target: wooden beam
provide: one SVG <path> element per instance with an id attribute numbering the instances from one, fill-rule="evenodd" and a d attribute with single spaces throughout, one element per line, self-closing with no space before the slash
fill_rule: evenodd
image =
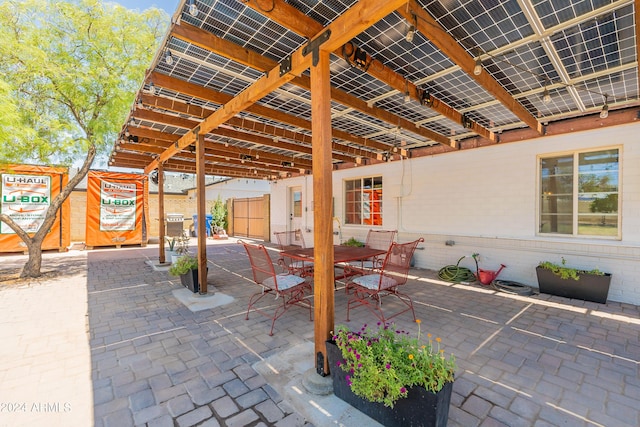
<path id="1" fill-rule="evenodd" d="M 397 12 L 410 22 L 416 17 L 416 28 L 447 56 L 480 85 L 525 123 L 540 134 L 542 133 L 542 124 L 512 96 L 485 70 L 477 77 L 473 72 L 475 65 L 475 59 L 470 56 L 447 31 L 442 28 L 439 23 L 414 0 L 408 0 L 409 8 L 405 6 L 398 8 Z"/>
<path id="2" fill-rule="evenodd" d="M 197 203 L 198 226 L 197 227 L 197 247 L 198 269 L 198 279 L 200 286 L 199 295 L 207 295 L 207 266 L 206 243 L 207 236 L 206 229 L 206 198 L 205 177 L 206 173 L 205 166 L 205 152 L 204 133 L 198 132 L 199 128 L 196 128 L 195 132 L 196 142 L 196 181 Z"/>
<path id="3" fill-rule="evenodd" d="M 292 159 L 293 158 L 275 154 L 261 152 L 258 156 L 255 150 L 233 147 L 223 148 L 222 144 L 205 142 L 205 152 L 207 163 L 218 162 L 245 168 L 266 169 L 276 173 L 281 171 L 295 173 L 299 173 L 299 169 L 310 170 L 312 167 L 312 161 L 300 158 Z M 166 148 L 146 144 L 134 143 L 122 143 L 117 146 L 117 154 L 127 154 L 128 152 L 150 154 L 148 153 L 161 154 Z M 183 151 L 179 154 L 182 159 L 196 160 L 196 154 Z M 254 156 L 248 165 L 242 160 L 242 155 L 249 156 Z M 286 164 L 290 163 L 294 164 L 290 166 Z"/>
<path id="4" fill-rule="evenodd" d="M 208 175 L 224 175 L 229 174 L 234 176 L 238 176 L 256 178 L 264 178 L 274 174 L 276 170 L 272 169 L 266 169 L 254 163 L 236 167 L 225 162 L 225 164 L 218 164 L 218 162 L 212 162 L 205 165 L 206 171 Z M 130 166 L 138 168 L 143 168 L 153 160 L 154 156 L 145 155 L 144 153 L 126 153 L 116 152 L 113 157 L 114 166 Z M 174 158 L 164 164 L 167 171 L 171 168 L 191 173 L 196 173 L 196 161 L 179 159 Z M 194 154 L 180 154 L 181 157 L 194 157 Z M 291 170 L 296 170 L 296 167 Z"/>
<path id="5" fill-rule="evenodd" d="M 154 82 L 155 86 L 162 87 L 194 97 L 216 103 L 223 104 L 230 101 L 232 97 L 226 94 L 172 77 L 155 72 L 150 74 L 149 79 Z M 250 113 L 264 118 L 311 131 L 312 126 L 310 121 L 279 111 L 260 105 L 252 105 L 244 109 L 244 110 Z M 376 141 L 356 136 L 340 130 L 333 130 L 334 137 L 375 150 L 387 151 L 390 147 L 386 144 Z M 277 70 L 270 74 L 278 73 Z"/>
<path id="6" fill-rule="evenodd" d="M 330 57 L 328 52 L 320 51 L 317 65 L 311 67 L 311 89 L 313 124 L 313 189 L 314 211 L 314 319 L 315 355 L 323 354 L 324 365 L 319 373 L 325 375 L 330 372 L 325 346 L 325 341 L 330 338 L 330 334 L 334 329 L 334 288 L 335 284 L 334 269 L 332 204 L 331 119 Z"/>
<path id="7" fill-rule="evenodd" d="M 640 83 L 640 0 L 634 0 L 634 9 L 635 29 L 636 51 L 636 63 L 638 75 L 636 77 Z"/>
<path id="8" fill-rule="evenodd" d="M 157 171 L 158 175 L 158 209 L 159 231 L 159 264 L 165 263 L 165 248 L 164 244 L 165 236 L 165 227 L 164 194 L 164 171 L 162 163 L 158 163 L 158 167 Z"/>
<path id="9" fill-rule="evenodd" d="M 179 26 L 175 26 L 173 35 L 182 40 L 235 61 L 242 64 L 264 72 L 276 67 L 277 63 L 252 51 L 241 47 L 232 42 L 219 38 L 204 30 L 182 22 Z M 438 133 L 425 128 L 416 127 L 414 123 L 388 111 L 374 106 L 370 106 L 364 101 L 342 90 L 332 87 L 331 96 L 333 100 L 346 106 L 357 110 L 394 126 L 398 126 L 404 129 L 426 138 L 440 143 L 449 146 L 451 141 L 446 137 Z M 310 82 L 307 76 L 301 75 L 290 82 L 306 90 L 310 90 Z M 404 80 L 398 75 L 387 68 L 388 74 L 393 73 L 404 85 Z M 458 123 L 461 116 L 458 112 Z M 380 67 L 386 68 L 381 62 Z M 413 89 L 415 99 L 415 85 Z"/>
<path id="10" fill-rule="evenodd" d="M 297 9 L 281 0 L 274 0 L 273 11 L 268 14 L 269 18 L 292 31 L 310 37 L 322 30 L 322 25 L 310 17 L 304 14 Z M 365 72 L 402 93 L 408 91 L 411 98 L 419 102 L 418 89 L 414 84 L 379 61 L 366 54 L 369 66 Z M 361 107 L 351 106 L 354 108 L 407 130 L 433 140 L 441 144 L 449 150 L 452 144 L 449 138 L 424 128 L 417 128 L 414 124 L 403 119 L 399 122 L 389 117 L 385 118 L 376 116 L 375 111 L 379 110 L 386 111 L 375 107 L 368 107 L 365 111 Z M 428 107 L 457 123 L 462 123 L 462 114 L 448 105 L 443 101 L 431 96 L 432 102 Z M 477 123 L 472 121 L 471 130 L 491 140 L 495 140 L 495 134 Z M 257 0 L 248 1 L 247 5 L 259 13 L 264 13 Z M 346 46 L 344 45 L 334 50 L 335 55 L 342 59 Z M 345 103 L 345 99 L 332 89 L 332 98 L 339 102 Z M 355 49 L 351 49 L 354 51 L 351 58 L 355 55 Z M 224 52 L 217 52 L 223 56 Z"/>
<path id="11" fill-rule="evenodd" d="M 236 117 L 232 117 L 225 124 L 237 128 L 241 128 L 271 135 L 278 138 L 271 145 L 265 140 L 260 144 L 289 150 L 305 154 L 311 154 L 311 136 L 277 127 L 253 120 Z M 209 110 L 174 100 L 144 94 L 140 98 L 143 104 L 179 113 L 192 115 L 200 119 L 213 113 L 213 110 Z M 377 153 L 365 150 L 361 150 L 344 144 L 333 142 L 332 147 L 335 152 L 333 158 L 340 161 L 352 162 L 358 157 L 376 159 Z M 301 146 L 287 143 L 280 138 L 296 141 L 304 145 Z M 208 133 L 219 135 L 223 133 L 220 126 L 219 131 L 213 130 Z M 180 135 L 166 134 L 175 136 L 171 141 L 179 139 Z M 168 124 L 179 127 L 174 120 Z M 134 127 L 129 127 L 129 131 L 133 134 Z M 141 118 L 137 113 L 134 117 Z M 155 121 L 160 120 L 157 115 Z"/>
<path id="12" fill-rule="evenodd" d="M 306 52 L 306 45 L 292 53 L 288 58 L 291 68 L 283 73 L 280 66 L 273 69 L 236 96 L 215 112 L 206 118 L 200 125 L 200 132 L 207 133 L 240 112 L 246 110 L 259 100 L 306 70 L 312 64 L 312 58 L 317 58 L 317 52 Z M 406 3 L 406 0 L 389 0 L 383 3 L 376 0 L 361 0 L 331 23 L 323 32 L 309 42 L 309 46 L 325 35 L 326 39 L 318 50 L 332 51 L 362 32 L 397 8 Z M 164 153 L 145 168 L 145 173 L 157 167 L 157 162 L 168 160 L 178 151 L 194 142 L 194 136 L 192 132 L 179 139 L 176 146 L 168 148 Z"/>

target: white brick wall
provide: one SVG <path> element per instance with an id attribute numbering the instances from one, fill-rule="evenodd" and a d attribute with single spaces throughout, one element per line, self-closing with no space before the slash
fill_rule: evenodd
<path id="1" fill-rule="evenodd" d="M 542 260 L 559 261 L 564 255 L 569 265 L 581 268 L 598 268 L 613 274 L 609 300 L 640 304 L 640 123 L 626 125 L 463 151 L 333 172 L 333 187 L 336 215 L 343 219 L 343 179 L 382 174 L 384 182 L 383 205 L 384 229 L 399 229 L 399 239 L 404 242 L 421 236 L 425 238 L 424 250 L 416 251 L 416 266 L 437 270 L 445 265 L 454 264 L 460 256 L 477 252 L 481 254 L 481 268 L 498 269 L 500 262 L 507 265 L 500 278 L 537 286 L 534 267 Z M 606 240 L 536 236 L 537 172 L 537 156 L 568 151 L 610 146 L 621 146 L 622 240 Z M 286 196 L 288 186 L 303 186 L 306 178 L 308 187 L 302 203 L 307 206 L 305 222 L 313 230 L 312 176 L 278 181 L 272 188 L 272 230 L 284 229 L 286 225 Z M 343 240 L 354 237 L 364 240 L 368 227 L 343 226 L 342 231 Z M 470 258 L 461 263 L 468 267 L 475 266 Z M 445 240 L 455 240 L 455 246 L 445 246 Z"/>

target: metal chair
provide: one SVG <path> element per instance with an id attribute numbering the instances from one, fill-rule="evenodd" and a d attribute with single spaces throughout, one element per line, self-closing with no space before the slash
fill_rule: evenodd
<path id="1" fill-rule="evenodd" d="M 400 292 L 398 288 L 406 283 L 412 257 L 415 249 L 425 239 L 421 238 L 414 241 L 401 244 L 393 243 L 389 249 L 379 270 L 375 270 L 370 274 L 354 277 L 346 283 L 347 294 L 351 290 L 353 291 L 347 303 L 347 320 L 348 322 L 351 308 L 359 306 L 366 306 L 383 322 L 410 310 L 415 321 L 416 319 L 412 301 L 409 295 Z M 395 296 L 407 307 L 402 310 L 390 316 L 385 316 L 382 310 L 382 297 L 388 295 Z"/>
<path id="2" fill-rule="evenodd" d="M 388 251 L 395 239 L 398 230 L 369 230 L 364 246 L 374 249 L 378 249 Z M 340 266 L 344 268 L 344 275 L 347 277 L 362 274 L 369 274 L 380 268 L 384 259 L 378 256 L 369 259 L 348 263 Z M 345 292 L 348 292 L 348 288 L 345 286 Z"/>
<path id="3" fill-rule="evenodd" d="M 369 230 L 365 243 L 365 247 L 366 247 L 388 251 L 394 241 L 397 231 L 398 230 Z M 375 257 L 369 260 L 363 261 L 362 266 L 363 269 L 375 269 L 380 267 L 383 261 L 380 257 Z"/>
<path id="4" fill-rule="evenodd" d="M 272 319 L 271 327 L 269 335 L 273 335 L 273 328 L 276 320 L 282 316 L 291 306 L 296 305 L 309 309 L 309 317 L 312 321 L 312 307 L 311 302 L 307 299 L 306 292 L 312 293 L 312 286 L 305 279 L 299 276 L 291 274 L 276 274 L 273 263 L 266 249 L 263 245 L 254 245 L 241 241 L 238 242 L 244 246 L 248 255 L 253 273 L 254 282 L 260 286 L 261 290 L 250 297 L 245 319 L 248 320 L 251 309 L 267 317 Z M 282 303 L 277 306 L 275 312 L 271 315 L 255 305 L 266 295 L 275 295 L 275 299 L 281 298 Z"/>
<path id="5" fill-rule="evenodd" d="M 298 228 L 297 230 L 280 232 L 273 232 L 277 239 L 279 248 L 281 251 L 299 248 L 306 248 L 302 231 Z M 283 269 L 291 274 L 299 274 L 303 276 L 312 275 L 314 266 L 312 261 L 305 261 L 295 260 L 289 257 L 281 256 L 278 261 L 278 263 Z"/>

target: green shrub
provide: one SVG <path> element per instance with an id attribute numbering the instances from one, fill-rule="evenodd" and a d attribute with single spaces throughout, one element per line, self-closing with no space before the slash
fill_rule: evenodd
<path id="1" fill-rule="evenodd" d="M 603 275 L 605 274 L 598 269 L 586 270 L 581 270 L 574 268 L 566 267 L 566 260 L 562 257 L 561 265 L 552 263 L 553 262 L 545 261 L 539 263 L 538 267 L 552 271 L 556 275 L 563 279 L 579 280 L 581 273 L 586 274 L 599 275 Z"/>
<path id="2" fill-rule="evenodd" d="M 364 243 L 363 243 L 359 241 L 353 237 L 351 237 L 351 238 L 343 243 L 341 244 L 345 246 L 360 247 L 364 247 Z"/>
<path id="3" fill-rule="evenodd" d="M 198 260 L 190 254 L 182 255 L 175 263 L 173 263 L 169 269 L 169 274 L 175 276 L 179 276 L 187 273 L 191 270 L 196 270 L 198 267 Z"/>

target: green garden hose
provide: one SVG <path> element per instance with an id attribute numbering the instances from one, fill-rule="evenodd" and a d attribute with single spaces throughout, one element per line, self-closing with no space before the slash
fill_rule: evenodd
<path id="1" fill-rule="evenodd" d="M 464 282 L 472 282 L 476 280 L 476 277 L 473 272 L 469 269 L 465 267 L 460 267 L 459 264 L 466 256 L 462 256 L 458 261 L 456 265 L 449 265 L 444 267 L 440 269 L 438 273 L 438 277 L 443 280 L 449 282 L 457 283 Z"/>

